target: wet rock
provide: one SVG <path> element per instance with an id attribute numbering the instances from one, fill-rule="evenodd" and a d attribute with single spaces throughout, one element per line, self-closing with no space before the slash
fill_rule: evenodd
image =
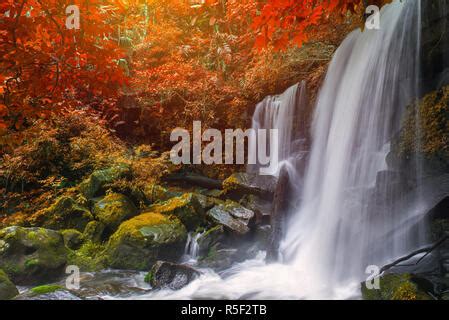
<path id="1" fill-rule="evenodd" d="M 223 182 L 224 193 L 228 196 L 239 199 L 247 194 L 251 194 L 259 196 L 264 199 L 272 199 L 276 186 L 277 179 L 273 176 L 263 175 L 244 173 L 234 173 L 228 178 Z"/>
<path id="2" fill-rule="evenodd" d="M 255 195 L 247 195 L 241 203 L 245 207 L 251 210 L 255 213 L 256 217 L 256 224 L 266 224 L 270 222 L 270 217 L 272 209 L 273 203 L 272 201 L 265 200 Z"/>
<path id="3" fill-rule="evenodd" d="M 79 189 L 81 193 L 85 198 L 90 199 L 92 198 L 100 192 L 103 186 L 125 176 L 129 174 L 131 169 L 128 164 L 118 164 L 108 169 L 98 170 L 94 171 L 90 176 L 79 185 Z"/>
<path id="4" fill-rule="evenodd" d="M 198 198 L 195 194 L 191 193 L 187 193 L 179 197 L 176 197 L 162 203 L 155 204 L 149 207 L 148 211 L 155 212 L 166 215 L 171 215 L 175 216 L 180 219 L 182 223 L 186 226 L 188 230 L 193 230 L 205 223 L 205 212 Z"/>
<path id="5" fill-rule="evenodd" d="M 172 263 L 164 261 L 157 261 L 152 268 L 145 278 L 145 281 L 149 282 L 153 288 L 157 289 L 162 288 L 168 288 L 174 290 L 178 290 L 184 287 L 200 275 L 198 271 L 189 266 L 177 264 Z"/>
<path id="6" fill-rule="evenodd" d="M 147 270 L 158 260 L 162 259 L 164 260 L 175 261 L 182 256 L 187 236 L 187 230 L 177 217 L 152 212 L 148 212 L 135 217 L 121 224 L 117 231 L 111 237 L 106 247 L 107 258 L 110 266 L 118 269 Z"/>
<path id="7" fill-rule="evenodd" d="M 413 280 L 413 275 L 409 274 L 388 274 L 380 277 L 380 289 L 368 289 L 365 282 L 362 283 L 362 295 L 364 300 L 430 300 L 433 298 L 425 292 L 421 290 Z"/>
<path id="8" fill-rule="evenodd" d="M 94 300 L 102 299 L 104 296 L 125 298 L 128 297 L 132 298 L 133 296 L 140 295 L 150 290 L 150 285 L 144 282 L 144 276 L 142 272 L 119 270 L 103 270 L 96 272 L 82 273 L 80 276 L 80 283 L 82 284 L 78 290 L 76 290 L 76 295 L 83 299 Z"/>
<path id="9" fill-rule="evenodd" d="M 8 300 L 13 298 L 19 294 L 19 292 L 16 287 L 10 280 L 4 271 L 0 269 L 0 300 Z"/>
<path id="10" fill-rule="evenodd" d="M 54 204 L 48 208 L 39 211 L 32 216 L 32 225 L 58 230 L 63 229 L 75 229 L 79 231 L 83 231 L 87 224 L 94 219 L 89 210 L 75 201 L 71 196 L 62 196 L 56 200 Z"/>
<path id="11" fill-rule="evenodd" d="M 4 229 L 0 230 L 0 266 L 16 284 L 31 284 L 51 281 L 61 275 L 67 260 L 67 250 L 64 244 L 63 238 L 60 232 L 39 228 L 8 227 Z"/>
<path id="12" fill-rule="evenodd" d="M 233 263 L 241 260 L 239 254 L 239 250 L 236 248 L 222 248 L 218 245 L 214 245 L 209 251 L 207 255 L 199 261 L 199 266 L 213 269 L 219 271 L 224 270 L 232 266 Z"/>
<path id="13" fill-rule="evenodd" d="M 71 292 L 63 287 L 59 285 L 43 285 L 41 286 L 32 288 L 32 289 L 16 297 L 15 300 L 80 300 L 82 299 L 75 295 Z"/>
<path id="14" fill-rule="evenodd" d="M 83 234 L 80 232 L 74 229 L 70 229 L 66 230 L 62 230 L 61 233 L 63 237 L 64 243 L 68 249 L 76 250 L 80 248 L 84 241 Z"/>
<path id="15" fill-rule="evenodd" d="M 131 200 L 125 196 L 120 194 L 115 193 L 111 193 L 102 198 L 96 202 L 93 208 L 93 213 L 98 220 L 105 225 L 106 228 L 110 231 L 115 231 L 123 221 L 130 219 L 138 213 L 138 210 Z"/>
<path id="16" fill-rule="evenodd" d="M 207 212 L 208 216 L 210 217 L 212 221 L 218 224 L 222 225 L 232 232 L 236 234 L 243 235 L 249 232 L 249 229 L 247 225 L 248 221 L 234 216 L 233 213 L 237 215 L 241 214 L 246 216 L 250 215 L 245 212 L 240 211 L 236 211 L 235 208 L 229 208 L 225 205 L 218 205 L 213 208 Z"/>
<path id="17" fill-rule="evenodd" d="M 203 235 L 198 239 L 199 253 L 200 256 L 206 256 L 210 249 L 218 243 L 224 240 L 225 234 L 224 228 L 223 225 L 218 225 L 214 227 L 205 231 Z"/>

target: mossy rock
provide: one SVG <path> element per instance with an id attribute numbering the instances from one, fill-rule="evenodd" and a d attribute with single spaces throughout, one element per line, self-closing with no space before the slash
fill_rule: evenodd
<path id="1" fill-rule="evenodd" d="M 202 256 L 208 255 L 207 254 L 211 248 L 224 239 L 225 235 L 224 228 L 222 225 L 217 225 L 205 231 L 198 240 L 199 251 L 199 255 Z"/>
<path id="2" fill-rule="evenodd" d="M 14 284 L 12 283 L 7 275 L 4 271 L 0 269 L 0 300 L 8 300 L 13 298 L 19 294 L 19 292 Z"/>
<path id="3" fill-rule="evenodd" d="M 79 185 L 79 190 L 83 196 L 87 199 L 91 199 L 101 191 L 104 185 L 111 183 L 118 179 L 130 174 L 131 170 L 129 165 L 125 164 L 118 164 L 113 167 L 101 170 L 96 170 L 86 179 Z"/>
<path id="4" fill-rule="evenodd" d="M 93 212 L 97 220 L 104 224 L 107 229 L 112 232 L 116 230 L 122 222 L 131 218 L 137 214 L 138 210 L 131 200 L 127 197 L 123 195 L 115 193 L 112 193 L 107 195 L 95 203 L 93 208 Z"/>
<path id="5" fill-rule="evenodd" d="M 160 185 L 156 184 L 152 183 L 154 184 L 149 184 L 144 187 L 143 192 L 147 201 L 151 203 L 154 203 L 166 201 L 174 197 L 182 196 L 181 192 L 172 191 Z"/>
<path id="6" fill-rule="evenodd" d="M 15 297 L 15 300 L 82 300 L 73 293 L 62 286 L 57 284 L 47 284 L 45 285 L 37 286 Z"/>
<path id="7" fill-rule="evenodd" d="M 75 229 L 79 231 L 83 231 L 87 224 L 94 219 L 94 218 L 88 209 L 79 204 L 70 196 L 62 196 L 55 201 L 55 203 L 48 208 L 41 210 L 33 215 L 33 219 L 32 224 L 38 226 L 56 230 L 65 229 Z"/>
<path id="8" fill-rule="evenodd" d="M 102 222 L 96 221 L 92 221 L 87 224 L 85 229 L 84 230 L 83 235 L 84 239 L 90 240 L 91 241 L 95 243 L 99 243 L 103 242 L 104 235 L 106 226 Z"/>
<path id="9" fill-rule="evenodd" d="M 106 251 L 108 264 L 112 267 L 119 269 L 147 270 L 158 260 L 162 260 L 175 261 L 182 256 L 187 236 L 187 230 L 178 218 L 173 216 L 160 214 L 161 213 L 148 212 L 135 217 L 121 224 L 117 231 L 112 235 L 107 245 Z"/>
<path id="10" fill-rule="evenodd" d="M 404 117 L 401 130 L 399 134 L 394 140 L 392 146 L 392 152 L 388 155 L 387 160 L 390 167 L 397 168 L 407 171 L 415 170 L 415 157 L 417 157 L 424 163 L 423 172 L 434 175 L 449 171 L 449 85 L 437 90 L 429 93 L 416 103 L 409 106 Z"/>
<path id="11" fill-rule="evenodd" d="M 264 199 L 272 199 L 276 186 L 277 178 L 273 176 L 265 175 L 261 175 L 245 173 L 235 173 L 223 181 L 223 191 L 224 195 L 233 199 L 241 199 L 244 195 L 251 194 L 259 196 Z"/>
<path id="12" fill-rule="evenodd" d="M 104 245 L 90 241 L 86 241 L 79 249 L 75 250 L 70 250 L 68 254 L 68 265 L 74 265 L 80 268 L 81 271 L 86 272 L 90 272 L 99 271 L 103 269 L 107 266 L 105 260 L 106 258 L 104 253 L 105 247 Z"/>
<path id="13" fill-rule="evenodd" d="M 0 230 L 0 266 L 16 284 L 36 284 L 50 281 L 55 279 L 61 275 L 66 264 L 67 260 L 67 248 L 65 247 L 63 238 L 60 232 L 39 228 L 9 227 L 4 229 Z"/>
<path id="14" fill-rule="evenodd" d="M 62 286 L 58 285 L 42 285 L 33 288 L 30 290 L 33 294 L 37 295 L 46 294 L 52 293 L 60 290 L 64 290 L 64 288 Z"/>
<path id="15" fill-rule="evenodd" d="M 75 250 L 80 248 L 84 241 L 84 238 L 82 233 L 77 230 L 73 229 L 68 229 L 66 230 L 62 230 L 61 233 L 63 237 L 65 246 L 70 249 Z"/>
<path id="16" fill-rule="evenodd" d="M 368 289 L 365 282 L 362 283 L 362 297 L 366 300 L 431 300 L 432 298 L 426 293 L 420 290 L 417 285 L 412 281 L 413 277 L 411 274 L 388 274 L 380 277 L 380 289 Z"/>
<path id="17" fill-rule="evenodd" d="M 204 224 L 206 215 L 196 195 L 192 193 L 186 193 L 179 197 L 176 197 L 164 202 L 150 206 L 148 211 L 160 213 L 166 215 L 171 215 L 175 216 L 180 219 L 182 223 L 186 226 L 188 230 L 195 230 L 199 226 Z"/>

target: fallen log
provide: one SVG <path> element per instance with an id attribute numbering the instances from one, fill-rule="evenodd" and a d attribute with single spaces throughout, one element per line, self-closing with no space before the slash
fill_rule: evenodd
<path id="1" fill-rule="evenodd" d="M 178 181 L 201 187 L 208 189 L 222 189 L 222 181 L 203 176 L 198 174 L 190 173 L 179 173 L 168 176 L 163 180 L 170 181 Z"/>
<path id="2" fill-rule="evenodd" d="M 402 257 L 395 261 L 382 267 L 380 270 L 379 275 L 395 266 L 399 265 L 400 262 L 406 261 L 421 253 L 426 253 L 424 256 L 419 259 L 418 260 L 415 264 L 411 265 L 401 265 L 404 266 L 410 266 L 417 265 L 422 261 L 432 252 L 440 246 L 447 240 L 449 239 L 449 235 L 447 235 L 441 238 L 441 239 L 431 246 L 430 246 L 416 250 L 406 256 Z"/>

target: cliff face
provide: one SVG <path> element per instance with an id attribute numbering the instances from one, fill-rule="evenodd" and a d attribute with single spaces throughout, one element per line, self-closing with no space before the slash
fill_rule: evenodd
<path id="1" fill-rule="evenodd" d="M 423 80 L 422 84 L 423 94 L 440 88 L 445 85 L 449 84 L 449 0 L 433 0 L 431 1 L 422 1 L 422 27 L 421 48 L 422 60 L 421 71 Z"/>

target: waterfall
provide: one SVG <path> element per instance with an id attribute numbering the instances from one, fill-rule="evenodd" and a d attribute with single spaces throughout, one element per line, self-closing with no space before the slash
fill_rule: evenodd
<path id="1" fill-rule="evenodd" d="M 285 262 L 306 273 L 309 280 L 315 284 L 311 295 L 324 296 L 334 288 L 364 277 L 365 268 L 369 265 L 379 265 L 420 245 L 425 240 L 424 235 L 415 234 L 415 228 L 420 212 L 418 203 L 416 212 L 401 212 L 400 208 L 391 209 L 386 203 L 381 203 L 377 208 L 390 208 L 388 212 L 370 212 L 368 204 L 379 179 L 377 174 L 387 169 L 385 161 L 389 147 L 388 142 L 399 129 L 401 116 L 406 105 L 419 95 L 419 67 L 420 1 L 395 2 L 382 9 L 380 30 L 355 31 L 348 36 L 336 52 L 329 69 L 317 102 L 313 125 L 310 160 L 306 172 L 302 206 L 290 221 L 287 234 L 281 248 Z M 385 183 L 381 188 L 391 187 L 388 192 L 394 193 L 394 188 Z M 403 225 L 407 221 L 414 221 L 406 230 Z"/>
<path id="2" fill-rule="evenodd" d="M 391 259 L 402 255 L 424 243 L 425 235 L 419 227 L 423 219 L 424 204 L 419 192 L 405 196 L 401 195 L 401 184 L 394 185 L 390 177 L 396 174 L 389 170 L 386 161 L 391 139 L 399 130 L 404 108 L 419 94 L 420 1 L 395 1 L 382 8 L 380 30 L 356 30 L 345 39 L 333 57 L 317 101 L 312 125 L 310 154 L 303 179 L 293 179 L 294 184 L 303 184 L 296 195 L 301 201 L 300 207 L 289 219 L 286 233 L 280 247 L 281 262 L 268 264 L 261 258 L 236 265 L 221 276 L 208 272 L 182 290 L 175 292 L 159 292 L 152 297 L 161 298 L 208 298 L 319 299 L 335 299 L 359 297 L 360 283 L 369 277 L 364 270 L 370 265 L 382 266 Z M 292 157 L 299 150 L 292 148 L 295 137 L 292 131 L 292 108 L 297 104 L 291 102 L 299 87 L 292 87 L 282 95 L 265 99 L 256 108 L 254 128 L 280 128 L 280 141 L 277 147 L 281 159 L 293 168 L 298 168 Z"/>
<path id="3" fill-rule="evenodd" d="M 256 144 L 255 150 L 260 143 L 266 143 L 266 149 L 264 149 L 278 154 L 279 163 L 272 173 L 274 175 L 278 175 L 280 167 L 287 165 L 291 170 L 291 174 L 295 173 L 294 167 L 296 162 L 303 158 L 304 152 L 305 139 L 298 133 L 300 126 L 306 121 L 302 111 L 307 107 L 306 84 L 304 80 L 298 84 L 293 85 L 280 95 L 268 96 L 256 106 L 252 121 L 252 128 L 256 130 L 263 129 L 278 129 L 278 141 L 273 142 L 274 150 L 269 150 L 269 145 L 265 142 L 250 140 L 249 150 L 253 150 L 253 144 Z M 248 165 L 248 172 L 258 172 L 260 165 Z"/>
<path id="4" fill-rule="evenodd" d="M 183 262 L 189 264 L 195 265 L 197 263 L 199 250 L 199 245 L 198 241 L 204 233 L 205 232 L 198 232 L 192 235 L 191 231 L 190 233 L 189 231 L 186 244 L 184 252 Z"/>

